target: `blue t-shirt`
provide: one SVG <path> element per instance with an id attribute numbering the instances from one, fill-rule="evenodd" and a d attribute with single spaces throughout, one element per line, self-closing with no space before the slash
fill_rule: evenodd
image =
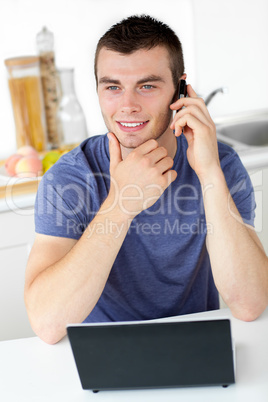
<path id="1" fill-rule="evenodd" d="M 135 217 L 115 261 L 102 294 L 95 307 L 84 322 L 143 320 L 211 310 L 219 307 L 218 293 L 213 278 L 205 240 L 207 231 L 213 231 L 213 227 L 206 225 L 201 187 L 197 176 L 186 158 L 187 142 L 183 135 L 177 138 L 178 145 L 173 167 L 178 173 L 176 180 L 169 186 L 155 204 Z M 108 139 L 106 135 L 90 137 L 79 146 L 67 154 L 63 155 L 59 160 L 44 176 L 39 186 L 35 208 L 36 233 L 78 239 L 94 217 L 108 194 L 110 185 L 109 167 L 110 163 Z M 244 221 L 253 226 L 255 205 L 254 193 L 250 179 L 238 156 L 234 150 L 226 145 L 219 143 L 219 156 L 228 187 L 236 205 Z M 110 230 L 108 221 L 106 227 L 92 227 L 92 231 L 101 232 Z"/>

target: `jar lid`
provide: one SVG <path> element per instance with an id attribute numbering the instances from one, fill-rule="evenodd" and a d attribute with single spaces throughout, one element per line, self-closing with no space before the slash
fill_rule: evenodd
<path id="1" fill-rule="evenodd" d="M 54 41 L 54 37 L 53 33 L 49 31 L 46 27 L 42 27 L 44 28 L 38 33 L 36 37 L 36 41 L 39 52 L 40 53 L 44 53 L 53 51 Z"/>
<path id="2" fill-rule="evenodd" d="M 39 63 L 39 59 L 40 60 L 38 56 L 24 56 L 20 57 L 17 57 L 6 59 L 4 62 L 6 66 L 10 68 L 15 67 L 27 67 L 30 65 L 34 64 Z"/>

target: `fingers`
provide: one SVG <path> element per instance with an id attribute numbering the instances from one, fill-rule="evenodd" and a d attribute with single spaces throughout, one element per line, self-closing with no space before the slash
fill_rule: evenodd
<path id="1" fill-rule="evenodd" d="M 173 110 L 179 110 L 174 117 L 174 121 L 176 119 L 177 115 L 182 114 L 182 112 L 187 113 L 189 107 L 195 107 L 195 110 L 199 110 L 207 119 L 211 119 L 210 115 L 203 99 L 201 98 L 182 98 L 169 106 Z"/>
<path id="2" fill-rule="evenodd" d="M 210 115 L 203 99 L 197 96 L 197 95 L 189 83 L 187 86 L 187 91 L 188 97 L 182 98 L 171 104 L 170 107 L 173 110 L 179 110 L 178 114 L 179 113 L 180 113 L 190 106 L 194 105 L 202 111 L 202 112 L 207 118 L 211 119 Z M 186 107 L 183 109 L 181 108 Z"/>
<path id="3" fill-rule="evenodd" d="M 205 124 L 208 122 L 208 118 L 207 117 L 199 107 L 195 105 L 191 105 L 186 108 L 184 108 L 177 113 L 171 125 L 170 124 L 170 128 L 175 129 L 176 122 L 180 121 L 183 116 L 187 115 L 191 115 L 198 119 L 198 120 L 204 124 Z"/>
<path id="4" fill-rule="evenodd" d="M 141 164 L 142 168 L 143 166 L 144 171 L 151 168 L 153 173 L 157 175 L 161 175 L 172 168 L 174 162 L 172 158 L 168 156 L 168 153 L 166 148 L 162 147 L 159 147 L 144 155 L 138 155 L 138 159 Z M 134 152 L 133 150 L 131 157 L 135 158 L 136 157 L 135 153 L 139 150 L 137 148 Z"/>
<path id="5" fill-rule="evenodd" d="M 121 149 L 120 144 L 115 135 L 111 132 L 107 134 L 109 141 L 110 163 L 110 168 L 113 168 L 117 166 L 123 160 L 122 157 Z M 145 155 L 158 148 L 158 144 L 156 140 L 151 139 L 147 141 L 138 147 L 136 148 L 135 152 L 136 154 Z"/>
<path id="6" fill-rule="evenodd" d="M 158 148 L 158 142 L 156 140 L 152 139 L 151 139 L 141 144 L 143 145 L 138 146 L 135 150 L 136 151 L 140 154 L 143 155 L 145 155 Z"/>
<path id="7" fill-rule="evenodd" d="M 187 87 L 187 92 L 189 97 L 198 97 L 196 93 L 190 84 L 188 84 Z"/>
<path id="8" fill-rule="evenodd" d="M 184 115 L 177 119 L 174 124 L 175 136 L 179 136 L 182 132 L 182 130 L 185 126 L 184 133 L 185 134 L 186 134 L 188 130 L 194 133 L 198 133 L 199 137 L 202 137 L 212 131 L 212 126 L 209 125 L 207 121 L 204 122 L 200 119 L 193 115 L 189 114 L 184 114 Z"/>
<path id="9" fill-rule="evenodd" d="M 156 150 L 151 153 L 152 154 L 154 153 L 157 158 L 157 160 L 151 167 L 151 178 L 153 183 L 159 180 L 159 184 L 162 188 L 162 192 L 163 191 L 175 180 L 177 176 L 177 172 L 175 170 L 171 170 L 174 163 L 173 159 L 171 157 L 167 156 L 167 151 L 163 147 L 159 148 L 159 152 L 157 154 Z M 150 155 L 150 159 L 151 157 L 153 155 Z M 165 155 L 164 157 L 162 156 Z"/>
<path id="10" fill-rule="evenodd" d="M 165 184 L 165 189 L 173 182 L 176 180 L 177 176 L 177 172 L 174 170 L 170 170 L 163 174 L 163 178 L 164 177 L 166 183 Z"/>
<path id="11" fill-rule="evenodd" d="M 138 147 L 134 150 L 130 154 L 132 158 L 137 158 L 135 157 L 141 158 L 145 156 L 149 159 L 151 164 L 155 164 L 159 162 L 159 161 L 167 156 L 167 152 L 166 148 L 159 146 L 156 140 L 151 139 L 147 141 Z M 109 139 L 110 164 L 110 168 L 115 168 L 123 160 L 121 150 L 120 144 L 116 137 L 113 133 L 109 132 L 107 135 Z"/>
<path id="12" fill-rule="evenodd" d="M 163 175 L 171 169 L 173 165 L 173 159 L 168 156 L 167 149 L 163 147 L 159 147 L 158 142 L 152 139 L 147 141 L 138 147 L 130 153 L 126 159 L 130 161 L 131 159 L 131 164 L 140 163 L 143 168 L 145 173 L 146 170 L 151 168 L 155 169 L 155 173 L 158 172 L 156 175 Z M 109 132 L 107 135 L 109 139 L 110 165 L 110 171 L 114 174 L 116 167 L 123 161 L 120 144 L 117 138 L 113 133 Z M 167 180 L 165 178 L 164 182 Z M 174 176 L 174 172 L 172 176 Z"/>
<path id="13" fill-rule="evenodd" d="M 205 134 L 209 130 L 210 132 L 214 132 L 214 124 L 211 118 L 207 108 L 203 99 L 197 97 L 197 95 L 191 86 L 192 85 L 187 85 L 187 92 L 189 97 L 180 99 L 172 104 L 170 108 L 174 110 L 180 109 L 174 117 L 173 121 L 170 126 L 171 129 L 175 130 L 175 136 L 180 136 L 184 127 L 184 134 L 192 130 L 197 132 L 198 129 L 199 135 Z"/>
<path id="14" fill-rule="evenodd" d="M 132 160 L 136 160 L 140 161 L 142 160 L 145 166 L 146 167 L 153 166 L 157 164 L 157 163 L 168 155 L 167 149 L 164 147 L 159 146 L 156 140 L 151 139 L 139 146 L 130 153 L 127 158 L 129 158 Z"/>
<path id="15" fill-rule="evenodd" d="M 159 147 L 155 149 L 146 155 L 150 158 L 152 164 L 155 164 L 162 160 L 162 159 L 167 157 L 168 153 L 166 148 L 162 147 Z"/>

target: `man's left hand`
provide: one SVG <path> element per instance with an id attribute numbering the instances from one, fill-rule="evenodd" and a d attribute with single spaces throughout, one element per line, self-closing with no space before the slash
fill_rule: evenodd
<path id="1" fill-rule="evenodd" d="M 180 136 L 182 133 L 182 128 L 188 143 L 187 156 L 189 164 L 195 171 L 198 176 L 201 183 L 206 183 L 208 179 L 213 172 L 215 168 L 220 166 L 215 124 L 211 118 L 203 99 L 198 97 L 191 85 L 187 85 L 187 89 L 188 97 L 182 98 L 170 105 L 171 110 L 179 110 L 176 114 L 170 127 L 171 129 L 175 130 L 175 136 Z"/>

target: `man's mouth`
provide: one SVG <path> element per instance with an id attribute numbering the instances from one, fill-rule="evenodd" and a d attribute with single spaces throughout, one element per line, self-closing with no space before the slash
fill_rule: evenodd
<path id="1" fill-rule="evenodd" d="M 117 121 L 118 124 L 123 131 L 135 131 L 140 129 L 144 127 L 149 121 L 148 119 L 147 121 L 131 122 L 121 121 Z"/>

